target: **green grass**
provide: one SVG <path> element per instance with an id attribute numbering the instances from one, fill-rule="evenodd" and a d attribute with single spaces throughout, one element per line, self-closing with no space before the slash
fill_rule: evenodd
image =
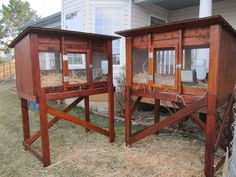
<path id="1" fill-rule="evenodd" d="M 0 64 L 3 64 L 5 62 L 1 60 L 0 59 Z"/>
<path id="2" fill-rule="evenodd" d="M 120 176 L 124 177 L 133 176 L 141 177 L 146 176 L 158 176 L 162 177 L 171 176 L 179 177 L 198 176 L 203 176 L 202 170 L 203 168 L 204 146 L 203 142 L 190 137 L 186 137 L 173 131 L 168 130 L 163 130 L 159 136 L 155 135 L 150 136 L 132 145 L 132 148 L 127 148 L 124 143 L 125 133 L 124 134 L 125 127 L 123 121 L 115 121 L 115 129 L 116 137 L 114 143 L 109 143 L 108 137 L 99 134 L 91 131 L 86 133 L 84 128 L 63 120 L 61 120 L 50 129 L 50 142 L 51 158 L 52 162 L 51 166 L 44 168 L 41 163 L 30 153 L 24 150 L 22 143 L 22 129 L 21 114 L 19 100 L 15 93 L 9 89 L 14 86 L 14 82 L 6 82 L 0 86 L 0 177 L 66 177 L 75 177 Z M 38 130 L 39 126 L 39 122 L 38 113 L 31 110 L 29 114 L 32 133 Z M 91 113 L 91 121 L 95 124 L 99 125 L 103 127 L 107 127 L 107 118 Z M 79 117 L 83 118 L 83 109 L 78 107 L 70 113 Z M 51 105 L 62 110 L 66 105 L 59 105 L 52 102 Z M 40 139 L 33 144 L 36 149 L 40 150 Z M 137 131 L 143 128 L 142 126 L 133 126 L 133 130 Z"/>

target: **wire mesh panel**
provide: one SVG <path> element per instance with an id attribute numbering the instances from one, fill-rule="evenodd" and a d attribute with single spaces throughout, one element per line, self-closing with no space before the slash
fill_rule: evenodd
<path id="1" fill-rule="evenodd" d="M 209 61 L 209 48 L 200 48 L 188 47 L 183 50 L 183 65 L 182 69 L 181 74 L 182 81 L 184 85 L 198 87 L 207 87 L 208 85 L 208 81 Z"/>
<path id="2" fill-rule="evenodd" d="M 108 64 L 107 55 L 104 53 L 97 52 L 93 53 L 93 80 L 94 82 L 98 82 L 107 81 L 108 77 Z"/>
<path id="3" fill-rule="evenodd" d="M 140 83 L 147 84 L 149 79 L 148 68 L 148 50 L 146 49 L 134 49 L 132 53 L 132 58 L 133 76 L 133 83 Z"/>
<path id="4" fill-rule="evenodd" d="M 86 54 L 80 53 L 67 53 L 68 60 L 69 78 L 69 84 L 76 84 L 87 83 L 87 78 L 86 61 Z"/>
<path id="5" fill-rule="evenodd" d="M 55 52 L 39 52 L 39 56 L 40 72 L 41 87 L 52 87 L 59 86 L 63 85 L 62 80 L 62 70 L 61 55 L 59 51 Z"/>
<path id="6" fill-rule="evenodd" d="M 176 54 L 175 49 L 158 49 L 156 50 L 155 51 L 155 83 L 157 84 L 169 86 L 175 86 L 176 75 Z"/>

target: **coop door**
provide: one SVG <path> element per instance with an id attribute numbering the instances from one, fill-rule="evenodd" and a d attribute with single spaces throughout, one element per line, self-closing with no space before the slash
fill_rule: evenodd
<path id="1" fill-rule="evenodd" d="M 70 85 L 74 84 L 78 84 L 87 83 L 87 78 L 86 61 L 86 54 L 82 53 L 67 53 L 68 61 L 69 76 L 68 79 Z"/>
<path id="2" fill-rule="evenodd" d="M 164 48 L 162 49 L 155 49 L 154 51 L 155 53 L 154 58 L 154 86 L 165 88 L 169 88 L 176 89 L 177 72 L 176 71 L 177 52 L 176 48 Z"/>
<path id="3" fill-rule="evenodd" d="M 107 57 L 108 58 L 106 53 L 98 52 L 94 52 L 93 55 L 93 67 L 92 74 L 93 82 L 107 82 L 108 78 L 108 61 Z"/>
<path id="4" fill-rule="evenodd" d="M 41 87 L 52 87 L 61 86 L 63 85 L 62 76 L 62 70 L 61 55 L 59 51 L 54 51 L 56 52 L 39 52 L 39 57 L 40 71 L 40 75 Z"/>

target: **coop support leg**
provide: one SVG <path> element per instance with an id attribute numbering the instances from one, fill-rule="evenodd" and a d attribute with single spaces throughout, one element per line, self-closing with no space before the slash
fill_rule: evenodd
<path id="1" fill-rule="evenodd" d="M 89 102 L 89 96 L 86 96 L 84 99 L 84 110 L 85 120 L 88 122 L 90 122 L 90 117 Z M 86 128 L 85 131 L 87 132 L 90 130 Z"/>
<path id="2" fill-rule="evenodd" d="M 159 99 L 155 99 L 154 104 L 154 124 L 158 124 L 160 121 L 160 100 Z M 159 131 L 158 131 L 154 134 L 159 134 Z"/>
<path id="3" fill-rule="evenodd" d="M 208 99 L 207 114 L 206 130 L 205 147 L 205 163 L 204 172 L 206 177 L 213 177 L 214 173 L 214 151 L 216 132 L 216 96 L 214 95 L 208 95 Z"/>
<path id="4" fill-rule="evenodd" d="M 24 141 L 27 141 L 30 137 L 30 128 L 29 119 L 28 108 L 28 104 L 26 99 L 21 98 L 21 107 L 22 117 L 22 121 L 23 131 Z"/>
<path id="5" fill-rule="evenodd" d="M 131 118 L 131 88 L 128 86 L 126 86 L 125 91 L 125 107 L 126 107 L 125 111 L 126 109 L 125 114 L 126 114 L 125 121 L 125 132 L 126 132 L 125 134 L 126 146 L 130 146 L 131 144 L 131 129 L 132 125 Z"/>
<path id="6" fill-rule="evenodd" d="M 51 164 L 50 157 L 49 137 L 48 130 L 48 126 L 47 109 L 45 93 L 42 90 L 39 102 L 39 109 L 40 123 L 41 137 L 42 155 L 42 160 L 45 167 L 50 165 Z"/>
<path id="7" fill-rule="evenodd" d="M 110 142 L 114 142 L 115 135 L 114 124 L 114 87 L 112 83 L 108 88 L 108 107 L 109 123 L 109 131 L 110 135 L 109 136 L 109 140 Z"/>

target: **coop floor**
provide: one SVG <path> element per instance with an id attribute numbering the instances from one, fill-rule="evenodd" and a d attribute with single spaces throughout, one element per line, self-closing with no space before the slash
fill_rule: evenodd
<path id="1" fill-rule="evenodd" d="M 116 141 L 110 145 L 107 138 L 101 135 L 92 132 L 86 133 L 84 129 L 70 123 L 63 121 L 59 121 L 50 131 L 50 137 L 52 165 L 44 169 L 41 163 L 32 155 L 23 149 L 22 142 L 22 137 L 21 116 L 19 104 L 19 100 L 14 91 L 14 82 L 6 82 L 0 84 L 0 165 L 0 176 L 23 177 L 31 177 L 46 176 L 50 177 L 65 176 L 85 177 L 96 176 L 122 177 L 129 176 L 141 177 L 145 176 L 176 177 L 193 177 L 202 176 L 204 149 L 204 142 L 183 134 L 174 132 L 174 133 L 164 130 L 159 136 L 155 135 L 150 136 L 135 144 L 130 148 L 125 147 L 124 142 L 124 122 L 116 122 Z M 31 131 L 35 131 L 38 125 L 37 113 L 30 112 L 32 127 Z M 105 126 L 106 118 L 92 114 L 92 120 L 96 123 Z M 79 108 L 72 113 L 82 115 L 82 110 Z M 143 127 L 135 126 L 135 131 Z"/>

